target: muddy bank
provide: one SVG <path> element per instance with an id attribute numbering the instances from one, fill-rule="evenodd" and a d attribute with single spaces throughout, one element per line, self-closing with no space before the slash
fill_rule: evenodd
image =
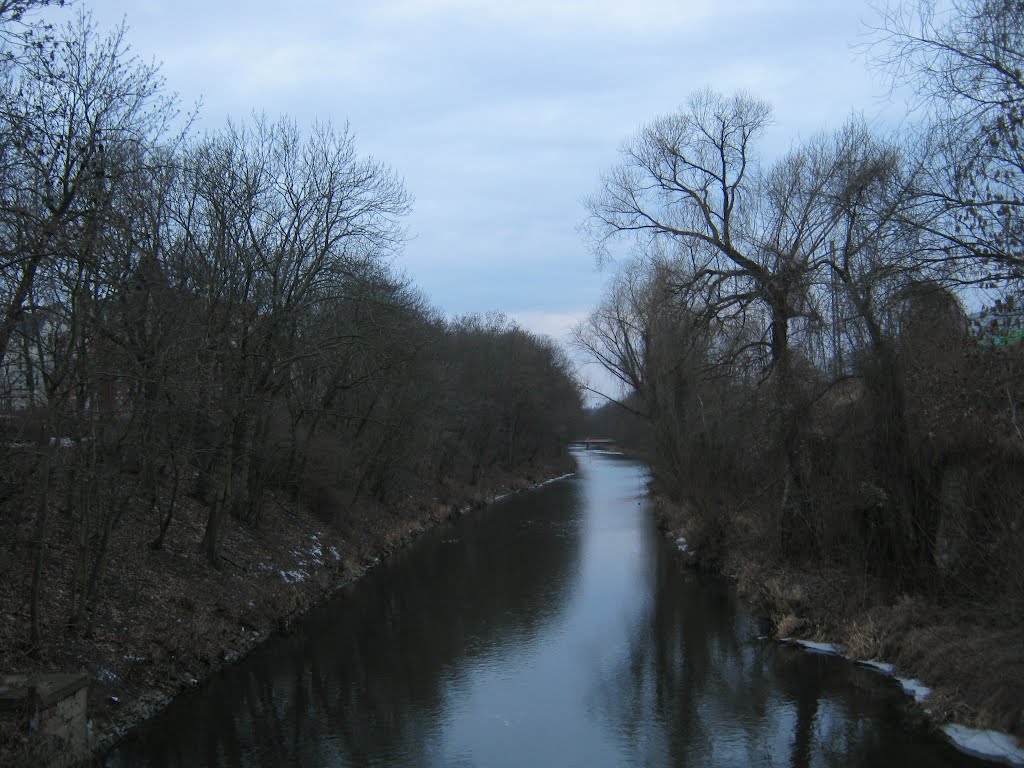
<path id="1" fill-rule="evenodd" d="M 883 660 L 892 666 L 888 673 L 921 685 L 916 696 L 910 685 L 908 702 L 939 727 L 950 723 L 1009 734 L 1019 747 L 1024 731 L 1024 628 L 1020 621 L 1000 613 L 999 606 L 979 605 L 963 597 L 937 593 L 894 593 L 878 578 L 809 560 L 804 563 L 786 562 L 773 554 L 756 527 L 756 516 L 736 516 L 736 524 L 727 530 L 715 527 L 713 534 L 683 509 L 659 498 L 655 506 L 660 527 L 676 544 L 686 565 L 726 576 L 751 608 L 766 619 L 767 630 L 775 639 L 796 638 L 824 643 L 852 660 Z M 956 728 L 944 728 L 951 739 Z"/>
<path id="2" fill-rule="evenodd" d="M 68 578 L 59 565 L 68 561 L 55 552 L 45 575 L 50 588 L 42 617 L 44 644 L 35 655 L 27 651 L 28 612 L 23 588 L 7 590 L 0 597 L 0 649 L 6 674 L 80 670 L 90 676 L 88 713 L 92 746 L 101 755 L 139 723 L 164 707 L 175 695 L 200 685 L 214 672 L 244 656 L 274 632 L 287 632 L 292 621 L 437 523 L 485 504 L 494 497 L 521 490 L 576 469 L 571 458 L 533 468 L 517 476 L 505 475 L 440 499 L 410 500 L 405 509 L 362 510 L 347 517 L 343 525 L 327 524 L 303 506 L 269 495 L 258 528 L 231 522 L 224 531 L 222 568 L 210 568 L 199 549 L 207 510 L 198 503 L 184 503 L 160 551 L 147 547 L 155 523 L 142 509 L 131 512 L 117 529 L 101 600 L 85 626 L 66 629 Z M 39 765 L 36 741 L 10 716 L 0 721 L 0 765 Z M 17 574 L 16 563 L 8 563 L 9 571 Z M 10 559 L 18 553 L 3 552 Z"/>

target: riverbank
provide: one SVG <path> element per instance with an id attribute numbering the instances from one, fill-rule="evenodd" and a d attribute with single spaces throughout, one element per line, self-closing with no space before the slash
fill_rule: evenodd
<path id="1" fill-rule="evenodd" d="M 568 455 L 562 461 L 532 468 L 517 476 L 496 474 L 478 486 L 449 493 L 446 498 L 410 499 L 403 509 L 354 509 L 340 526 L 328 524 L 303 505 L 268 494 L 259 527 L 248 527 L 233 521 L 224 525 L 222 569 L 210 568 L 199 549 L 207 509 L 192 498 L 182 502 L 160 550 L 147 547 L 155 523 L 144 509 L 129 510 L 115 532 L 101 599 L 87 626 L 77 631 L 60 629 L 68 614 L 68 580 L 73 577 L 59 565 L 74 560 L 53 552 L 45 578 L 50 587 L 41 618 L 45 641 L 36 654 L 29 654 L 24 646 L 29 616 L 23 589 L 7 589 L 0 597 L 0 652 L 6 674 L 80 670 L 90 677 L 88 712 L 93 750 L 102 754 L 134 727 L 166 706 L 178 694 L 197 686 L 223 666 L 241 658 L 275 632 L 284 631 L 298 617 L 439 522 L 481 506 L 497 496 L 529 488 L 545 480 L 574 471 L 574 460 Z M 0 721 L 0 765 L 39 765 L 39 744 L 9 719 Z M 71 520 L 66 533 L 55 539 L 72 548 Z M 8 572 L 16 571 L 16 563 L 6 563 Z"/>
<path id="2" fill-rule="evenodd" d="M 898 677 L 922 682 L 930 693 L 914 697 L 915 704 L 938 727 L 951 723 L 1011 735 L 1019 746 L 1024 735 L 1024 626 L 1001 615 L 996 606 L 973 603 L 968 597 L 937 593 L 893 594 L 880 579 L 816 562 L 793 563 L 780 560 L 766 543 L 769 539 L 757 526 L 758 516 L 731 515 L 732 526 L 707 526 L 661 497 L 654 504 L 660 528 L 676 542 L 690 566 L 727 576 L 750 607 L 769 622 L 769 631 L 775 639 L 794 638 L 815 641 L 837 648 L 851 660 L 884 660 Z M 1021 765 L 1021 752 L 1012 761 L 1004 756 L 1005 761 Z M 955 740 L 956 729 L 947 729 L 947 735 Z"/>

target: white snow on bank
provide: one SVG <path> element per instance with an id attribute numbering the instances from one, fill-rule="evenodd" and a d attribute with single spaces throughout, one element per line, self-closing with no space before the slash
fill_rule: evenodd
<path id="1" fill-rule="evenodd" d="M 689 553 L 690 551 L 688 544 L 684 536 L 679 536 L 676 540 L 677 550 L 683 553 Z"/>
<path id="2" fill-rule="evenodd" d="M 575 476 L 575 471 L 543 481 L 539 482 L 525 488 L 521 488 L 517 490 L 512 490 L 490 497 L 486 500 L 485 505 L 493 504 L 528 490 L 536 489 L 561 480 Z M 473 510 L 473 504 L 468 504 L 458 509 L 458 514 L 465 514 Z"/>
<path id="3" fill-rule="evenodd" d="M 905 693 L 913 697 L 919 704 L 931 695 L 932 690 L 922 682 L 916 679 L 896 677 L 896 681 L 900 683 Z"/>
<path id="4" fill-rule="evenodd" d="M 292 549 L 291 553 L 296 562 L 296 570 L 284 571 L 279 571 L 280 577 L 288 583 L 296 583 L 309 578 L 308 568 L 318 569 L 324 565 L 324 557 L 323 546 L 320 540 L 322 533 L 317 532 L 309 535 L 310 544 L 308 549 L 301 547 Z M 327 549 L 335 561 L 341 560 L 341 554 L 332 546 Z M 259 571 L 269 570 L 269 567 L 260 562 Z"/>
<path id="5" fill-rule="evenodd" d="M 828 643 L 808 641 L 798 641 L 801 646 L 813 652 L 829 655 L 842 655 L 842 651 L 841 647 L 834 644 Z"/>
<path id="6" fill-rule="evenodd" d="M 952 744 L 963 753 L 975 757 L 1003 763 L 1007 765 L 1024 767 L 1024 747 L 1011 735 L 996 731 L 975 729 L 960 724 L 950 723 L 941 726 L 941 729 Z M 895 677 L 895 665 L 877 660 L 856 660 L 850 657 L 845 657 L 858 664 L 876 670 L 898 682 L 906 694 L 912 696 L 920 705 L 933 693 L 922 681 L 912 678 Z M 842 647 L 827 643 L 819 643 L 791 638 L 784 638 L 779 642 L 795 644 L 813 652 L 843 655 Z"/>
<path id="7" fill-rule="evenodd" d="M 868 667 L 880 672 L 885 675 L 890 677 L 894 676 L 895 668 L 893 664 L 875 660 L 859 660 L 857 663 L 863 666 Z"/>
<path id="8" fill-rule="evenodd" d="M 309 554 L 314 560 L 317 566 L 322 565 L 322 550 L 318 533 L 310 534 L 311 545 L 309 550 Z"/>
<path id="9" fill-rule="evenodd" d="M 76 445 L 76 441 L 84 444 L 89 442 L 89 437 L 72 438 L 68 437 L 50 437 L 48 442 L 51 445 L 63 448 L 71 448 Z M 22 450 L 25 449 L 30 449 L 38 447 L 38 443 L 34 441 L 17 440 L 0 443 L 3 447 Z"/>
<path id="10" fill-rule="evenodd" d="M 954 745 L 964 753 L 977 757 L 1004 762 L 1010 765 L 1019 766 L 1024 766 L 1024 748 L 1018 745 L 1012 736 L 1000 732 L 975 729 L 957 724 L 942 725 L 942 730 Z"/>
<path id="11" fill-rule="evenodd" d="M 571 472 L 558 477 L 552 478 L 539 484 L 537 487 L 542 487 L 555 482 L 571 477 L 575 474 L 575 472 Z"/>
<path id="12" fill-rule="evenodd" d="M 791 638 L 783 638 L 780 642 L 798 645 L 809 651 L 826 655 L 830 655 L 843 656 L 843 650 L 840 646 L 830 643 L 817 642 Z"/>

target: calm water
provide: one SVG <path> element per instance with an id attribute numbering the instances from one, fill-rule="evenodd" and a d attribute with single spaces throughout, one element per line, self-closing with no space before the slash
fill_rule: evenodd
<path id="1" fill-rule="evenodd" d="M 617 457 L 581 452 L 579 475 L 509 499 L 435 530 L 340 595 L 287 637 L 274 639 L 200 691 L 181 698 L 108 758 L 107 766 L 649 766 L 980 766 L 906 719 L 898 687 L 874 673 L 840 661 L 758 641 L 759 628 L 725 588 L 682 571 L 672 551 L 652 527 L 643 466 Z"/>

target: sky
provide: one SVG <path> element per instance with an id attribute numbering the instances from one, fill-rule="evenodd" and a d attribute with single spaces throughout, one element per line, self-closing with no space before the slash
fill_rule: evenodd
<path id="1" fill-rule="evenodd" d="M 742 88 L 774 104 L 776 119 L 764 146 L 767 158 L 822 130 L 837 128 L 854 112 L 872 121 L 889 121 L 897 111 L 882 80 L 870 71 L 858 47 L 875 15 L 866 0 L 295 0 L 289 2 L 190 0 L 77 0 L 106 29 L 125 21 L 134 53 L 159 63 L 168 86 L 187 107 L 201 100 L 199 130 L 216 130 L 230 117 L 242 120 L 254 112 L 291 116 L 303 127 L 317 120 L 350 125 L 360 151 L 395 169 L 416 201 L 406 223 L 412 237 L 394 263 L 446 315 L 501 310 L 528 329 L 564 341 L 568 330 L 596 305 L 611 274 L 601 271 L 577 228 L 585 216 L 582 199 L 597 190 L 601 173 L 615 164 L 621 143 L 654 117 L 677 109 L 692 91 L 708 86 L 728 93 Z"/>

